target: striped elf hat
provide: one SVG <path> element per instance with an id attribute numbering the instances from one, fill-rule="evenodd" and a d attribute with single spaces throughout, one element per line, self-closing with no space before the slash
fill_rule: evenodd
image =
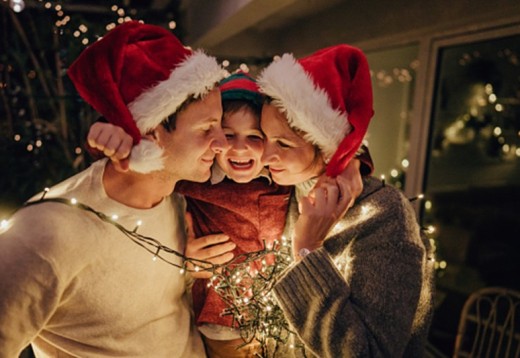
<path id="1" fill-rule="evenodd" d="M 220 82 L 219 86 L 221 93 L 222 101 L 231 100 L 243 100 L 252 102 L 258 105 L 262 105 L 263 101 L 263 96 L 260 92 L 257 84 L 254 78 L 247 73 L 242 71 L 239 71 L 232 74 Z"/>

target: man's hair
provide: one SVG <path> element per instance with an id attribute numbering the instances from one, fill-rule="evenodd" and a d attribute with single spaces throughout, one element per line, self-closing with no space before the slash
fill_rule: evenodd
<path id="1" fill-rule="evenodd" d="M 165 129 L 169 132 L 176 129 L 176 123 L 177 115 L 187 108 L 190 104 L 198 101 L 203 99 L 207 94 L 207 93 L 204 94 L 199 96 L 191 95 L 178 107 L 176 111 L 165 118 L 161 123 Z M 218 85 L 218 81 L 217 83 L 215 83 L 213 88 L 214 88 Z"/>
<path id="2" fill-rule="evenodd" d="M 177 115 L 186 109 L 190 104 L 202 99 L 202 97 L 196 97 L 193 95 L 191 95 L 178 107 L 176 111 L 165 118 L 161 123 L 165 129 L 169 132 L 176 129 L 176 123 Z"/>

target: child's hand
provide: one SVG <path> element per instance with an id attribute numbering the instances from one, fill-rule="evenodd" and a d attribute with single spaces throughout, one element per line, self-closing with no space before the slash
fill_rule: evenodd
<path id="1" fill-rule="evenodd" d="M 224 234 L 214 234 L 196 238 L 193 229 L 193 221 L 190 213 L 186 213 L 187 237 L 187 242 L 185 252 L 185 256 L 189 258 L 206 261 L 215 265 L 223 264 L 231 260 L 234 256 L 231 251 L 236 247 L 236 244 L 230 241 L 228 236 Z M 201 263 L 197 265 L 202 269 L 197 272 L 193 271 L 195 268 L 193 264 L 188 261 L 187 266 L 193 278 L 209 278 L 212 276 L 212 272 L 203 270 L 207 267 Z"/>
<path id="2" fill-rule="evenodd" d="M 133 144 L 133 138 L 120 127 L 108 123 L 96 122 L 90 128 L 87 138 L 88 143 L 91 147 L 100 151 L 111 160 L 116 168 L 122 171 L 127 171 L 129 166 L 129 157 Z"/>

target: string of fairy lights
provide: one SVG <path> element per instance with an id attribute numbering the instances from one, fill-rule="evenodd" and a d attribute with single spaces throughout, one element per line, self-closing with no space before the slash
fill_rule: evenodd
<path id="1" fill-rule="evenodd" d="M 104 222 L 114 226 L 126 237 L 150 253 L 153 261 L 161 261 L 179 269 L 179 273 L 206 271 L 211 272 L 212 276 L 208 281 L 208 289 L 213 289 L 226 304 L 227 308 L 222 312 L 223 316 L 228 315 L 232 317 L 232 323 L 239 331 L 244 345 L 256 340 L 260 347 L 260 356 L 264 358 L 273 357 L 282 349 L 298 350 L 305 357 L 305 350 L 285 318 L 283 311 L 277 302 L 272 292 L 279 277 L 294 261 L 292 256 L 291 241 L 284 236 L 272 243 L 263 242 L 263 249 L 235 256 L 232 260 L 224 264 L 214 264 L 210 262 L 189 257 L 164 245 L 156 239 L 138 233 L 142 221 L 138 220 L 133 228 L 129 229 L 118 223 L 118 215 L 108 215 L 80 202 L 74 198 L 46 197 L 50 190 L 46 188 L 39 199 L 25 203 L 21 208 L 48 203 L 60 203 L 92 214 Z M 434 262 L 435 269 L 444 269 L 446 265 L 445 261 L 437 262 L 435 258 L 435 240 L 431 239 L 432 255 L 427 259 Z M 9 229 L 10 224 L 8 219 L 0 221 L 0 233 Z M 428 235 L 433 234 L 435 230 L 433 225 L 422 229 Z M 425 197 L 421 194 L 408 199 L 412 201 L 421 200 Z M 370 216 L 372 212 L 369 208 L 362 208 L 363 215 Z M 339 270 L 347 267 L 347 263 L 335 262 Z M 341 223 L 332 230 L 331 234 L 342 230 Z M 381 189 L 386 185 L 384 175 L 381 179 Z"/>

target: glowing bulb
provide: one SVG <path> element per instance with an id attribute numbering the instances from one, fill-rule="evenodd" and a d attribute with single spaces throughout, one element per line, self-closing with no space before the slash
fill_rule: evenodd
<path id="1" fill-rule="evenodd" d="M 179 272 L 181 273 L 179 274 L 184 274 L 185 273 L 185 269 L 183 268 L 181 268 Z"/>
<path id="2" fill-rule="evenodd" d="M 72 205 L 76 205 L 78 202 L 76 198 L 72 198 L 70 201 L 70 202 Z"/>
<path id="3" fill-rule="evenodd" d="M 25 2 L 22 0 L 11 0 L 10 2 L 10 6 L 13 10 L 14 12 L 18 13 L 24 10 L 25 6 Z"/>
<path id="4" fill-rule="evenodd" d="M 501 104 L 496 104 L 495 106 L 495 110 L 498 112 L 502 112 L 504 108 L 503 107 Z"/>
<path id="5" fill-rule="evenodd" d="M 177 26 L 175 21 L 170 21 L 168 25 L 171 30 L 175 29 L 176 27 Z"/>
<path id="6" fill-rule="evenodd" d="M 119 218 L 117 214 L 113 214 L 111 217 L 112 220 L 115 221 L 119 219 L 117 218 Z"/>
<path id="7" fill-rule="evenodd" d="M 402 167 L 404 168 L 408 168 L 409 166 L 409 161 L 407 159 L 403 159 L 401 163 Z"/>
<path id="8" fill-rule="evenodd" d="M 424 203 L 424 206 L 426 210 L 430 210 L 432 207 L 432 202 L 428 200 Z"/>

